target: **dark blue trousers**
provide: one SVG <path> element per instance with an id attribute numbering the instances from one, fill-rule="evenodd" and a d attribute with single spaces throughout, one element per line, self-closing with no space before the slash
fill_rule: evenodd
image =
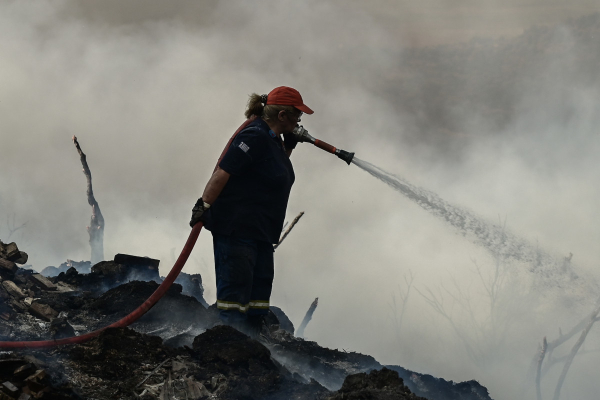
<path id="1" fill-rule="evenodd" d="M 213 233 L 213 240 L 217 290 L 217 306 L 220 311 L 220 318 L 227 324 L 244 323 L 248 317 L 268 314 L 269 303 L 274 275 L 273 247 L 271 243 L 248 239 L 243 239 L 232 236 Z"/>

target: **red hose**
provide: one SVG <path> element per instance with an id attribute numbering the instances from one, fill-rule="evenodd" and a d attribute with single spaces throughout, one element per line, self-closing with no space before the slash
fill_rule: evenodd
<path id="1" fill-rule="evenodd" d="M 198 222 L 192 229 L 185 245 L 170 272 L 162 283 L 148 299 L 134 311 L 120 320 L 108 326 L 89 333 L 73 337 L 54 340 L 34 341 L 0 342 L 0 348 L 39 348 L 70 344 L 81 343 L 99 335 L 103 331 L 108 328 L 124 327 L 128 326 L 140 318 L 156 304 L 164 295 L 178 276 L 186 262 L 194 246 L 204 223 Z"/>
<path id="2" fill-rule="evenodd" d="M 315 139 L 314 145 L 330 153 L 335 154 L 336 154 L 336 147 L 333 146 L 325 142 L 318 139 Z"/>

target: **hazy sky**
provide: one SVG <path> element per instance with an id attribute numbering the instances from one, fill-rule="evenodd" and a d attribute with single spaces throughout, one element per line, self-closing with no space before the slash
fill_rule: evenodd
<path id="1" fill-rule="evenodd" d="M 28 225 L 13 236 L 37 270 L 70 259 L 89 259 L 86 228 L 91 213 L 85 197 L 85 180 L 71 136 L 76 134 L 93 173 L 95 194 L 106 220 L 105 258 L 120 252 L 160 258 L 163 275 L 188 236 L 190 211 L 200 194 L 227 139 L 242 122 L 248 94 L 287 84 L 298 89 L 315 114 L 302 119 L 311 134 L 426 188 L 492 222 L 506 219 L 509 230 L 561 257 L 572 252 L 579 271 L 597 273 L 599 202 L 596 117 L 598 88 L 574 87 L 571 100 L 577 117 L 568 132 L 536 130 L 532 109 L 516 115 L 511 127 L 521 139 L 502 140 L 506 131 L 465 145 L 461 163 L 433 162 L 425 146 L 398 145 L 413 127 L 371 84 L 382 74 L 393 73 L 402 47 L 454 43 L 478 37 L 515 37 L 534 24 L 554 24 L 598 10 L 598 1 L 329 1 L 106 1 L 1 2 L 0 12 L 0 239 L 7 239 L 6 217 Z M 573 307 L 551 313 L 538 300 L 528 315 L 524 303 L 507 305 L 506 311 L 521 310 L 510 330 L 513 347 L 495 349 L 484 369 L 474 365 L 448 324 L 412 291 L 401 331 L 397 333 L 392 303 L 410 270 L 415 276 L 414 287 L 424 292 L 455 281 L 476 302 L 485 297 L 474 266 L 479 264 L 486 279 L 495 269 L 490 254 L 466 241 L 453 230 L 366 173 L 308 145 L 299 145 L 292 158 L 297 176 L 288 207 L 288 220 L 303 210 L 306 214 L 276 254 L 276 277 L 272 303 L 283 308 L 297 326 L 315 296 L 321 301 L 305 336 L 326 346 L 369 353 L 383 363 L 392 363 L 455 380 L 478 379 L 491 390 L 493 399 L 515 398 L 509 383 L 524 372 L 543 335 L 554 337 L 560 325 L 565 330 L 589 309 Z M 203 273 L 209 303 L 215 300 L 211 234 L 203 232 L 185 271 Z M 598 360 L 591 354 L 563 388 L 572 395 L 598 392 L 598 384 L 586 371 L 597 371 Z M 513 282 L 506 296 L 531 300 L 525 266 L 518 266 L 524 288 Z M 478 116 L 465 113 L 465 124 Z M 516 108 L 530 100 L 525 95 Z M 486 309 L 475 310 L 484 319 Z"/>

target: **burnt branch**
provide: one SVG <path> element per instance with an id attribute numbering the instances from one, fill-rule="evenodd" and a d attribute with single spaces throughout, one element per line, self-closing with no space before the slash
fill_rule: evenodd
<path id="1" fill-rule="evenodd" d="M 171 358 L 167 358 L 162 362 L 153 370 L 135 387 L 137 388 L 139 387 L 144 383 L 154 374 L 167 362 L 171 360 Z"/>
<path id="2" fill-rule="evenodd" d="M 83 152 L 75 135 L 72 139 L 79 154 L 83 169 L 84 174 L 87 180 L 87 197 L 88 203 L 92 208 L 92 213 L 89 226 L 87 228 L 89 235 L 89 240 L 91 248 L 91 263 L 93 265 L 100 261 L 104 260 L 103 242 L 103 238 L 105 222 L 99 206 L 94 196 L 92 184 L 92 175 L 86 159 L 86 156 Z"/>
<path id="3" fill-rule="evenodd" d="M 314 313 L 318 305 L 318 296 L 312 303 L 307 312 L 296 333 L 296 337 L 303 338 L 304 332 Z"/>
<path id="4" fill-rule="evenodd" d="M 281 237 L 278 243 L 274 245 L 274 249 L 278 249 L 277 248 L 283 241 L 288 235 L 297 223 L 299 220 L 304 214 L 304 212 L 300 212 L 285 231 Z"/>

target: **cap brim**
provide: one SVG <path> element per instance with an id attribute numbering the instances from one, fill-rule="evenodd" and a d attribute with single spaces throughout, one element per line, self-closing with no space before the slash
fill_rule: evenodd
<path id="1" fill-rule="evenodd" d="M 303 104 L 301 105 L 295 105 L 294 107 L 306 114 L 310 114 L 309 115 L 314 113 L 314 111 L 307 106 Z"/>

